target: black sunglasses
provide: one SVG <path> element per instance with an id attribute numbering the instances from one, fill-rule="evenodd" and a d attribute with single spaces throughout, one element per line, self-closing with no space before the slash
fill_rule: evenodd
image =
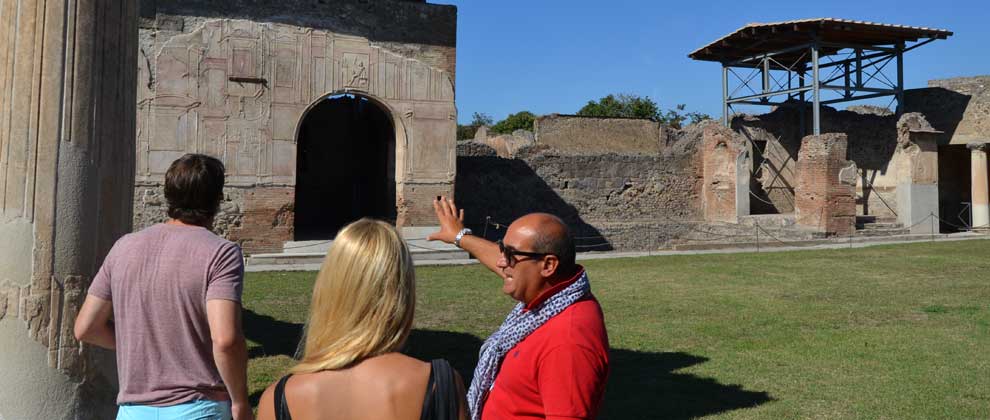
<path id="1" fill-rule="evenodd" d="M 528 252 L 516 250 L 510 247 L 505 246 L 505 245 L 501 239 L 496 241 L 500 252 L 503 255 L 507 262 L 512 263 L 519 262 L 515 258 L 515 256 L 521 256 L 533 258 L 541 258 L 548 255 L 553 255 L 551 253 Z"/>

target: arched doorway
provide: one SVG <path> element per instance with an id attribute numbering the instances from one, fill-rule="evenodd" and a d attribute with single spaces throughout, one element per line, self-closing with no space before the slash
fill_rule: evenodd
<path id="1" fill-rule="evenodd" d="M 332 239 L 343 226 L 363 216 L 395 222 L 396 215 L 395 190 L 395 129 L 391 117 L 385 107 L 366 97 L 355 94 L 341 94 L 327 97 L 315 104 L 303 117 L 298 130 L 297 149 L 294 233 L 295 240 Z"/>

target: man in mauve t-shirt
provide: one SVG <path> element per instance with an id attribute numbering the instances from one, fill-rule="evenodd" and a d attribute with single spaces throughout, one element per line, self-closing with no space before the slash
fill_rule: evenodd
<path id="1" fill-rule="evenodd" d="M 223 195 L 224 168 L 220 160 L 204 155 L 188 154 L 173 162 L 166 174 L 165 189 L 169 220 L 123 237 L 116 242 L 93 281 L 75 324 L 75 334 L 79 340 L 116 351 L 119 378 L 118 419 L 252 419 L 247 393 L 246 376 L 247 352 L 240 319 L 243 276 L 241 248 L 209 231 Z"/>

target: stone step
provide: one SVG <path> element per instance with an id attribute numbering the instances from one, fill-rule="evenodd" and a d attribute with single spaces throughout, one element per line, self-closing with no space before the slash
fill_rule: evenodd
<path id="1" fill-rule="evenodd" d="M 888 228 L 886 229 L 867 229 L 857 230 L 856 233 L 857 236 L 867 236 L 871 237 L 878 236 L 892 236 L 908 234 L 910 233 L 910 230 L 906 228 Z"/>
<path id="2" fill-rule="evenodd" d="M 898 218 L 890 216 L 859 215 L 857 215 L 855 220 L 856 225 L 860 225 L 874 223 L 896 223 Z"/>
<path id="3" fill-rule="evenodd" d="M 304 265 L 321 264 L 327 252 L 284 252 L 282 253 L 254 254 L 247 257 L 246 262 L 247 266 L 258 265 Z M 466 252 L 457 248 L 452 249 L 419 249 L 411 247 L 410 251 L 413 258 L 414 262 L 423 261 L 433 261 L 469 259 L 470 255 Z"/>
<path id="4" fill-rule="evenodd" d="M 875 223 L 868 223 L 856 225 L 857 229 L 870 229 L 874 230 L 879 229 L 898 229 L 903 228 L 903 223 L 887 222 L 877 222 Z"/>
<path id="5" fill-rule="evenodd" d="M 937 234 L 933 235 L 917 234 L 902 234 L 890 236 L 860 236 L 810 240 L 804 241 L 786 241 L 782 243 L 774 241 L 763 242 L 761 238 L 758 248 L 803 247 L 808 247 L 822 245 L 837 245 L 884 242 L 922 241 L 922 240 L 951 238 L 950 234 Z M 740 249 L 754 249 L 758 246 L 754 240 L 745 242 L 729 242 L 686 244 L 673 245 L 672 249 L 676 251 L 694 251 Z"/>
<path id="6" fill-rule="evenodd" d="M 738 224 L 748 226 L 754 226 L 758 225 L 765 228 L 774 227 L 793 227 L 796 223 L 796 216 L 792 214 L 767 214 L 763 215 L 749 215 L 739 217 Z"/>

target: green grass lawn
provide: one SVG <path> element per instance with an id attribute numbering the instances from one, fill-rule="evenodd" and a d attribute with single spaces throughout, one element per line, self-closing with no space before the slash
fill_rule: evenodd
<path id="1" fill-rule="evenodd" d="M 656 257 L 587 261 L 593 291 L 603 304 L 612 348 L 612 369 L 601 418 L 614 419 L 663 418 L 941 418 L 990 418 L 990 240 L 881 246 L 863 249 Z M 481 341 L 497 328 L 514 303 L 500 293 L 501 281 L 482 267 L 418 267 L 418 301 L 415 330 L 406 352 L 422 359 L 445 357 L 466 377 L 470 377 Z M 249 273 L 245 289 L 245 327 L 252 357 L 249 365 L 250 386 L 254 399 L 289 366 L 307 310 L 314 273 Z"/>

